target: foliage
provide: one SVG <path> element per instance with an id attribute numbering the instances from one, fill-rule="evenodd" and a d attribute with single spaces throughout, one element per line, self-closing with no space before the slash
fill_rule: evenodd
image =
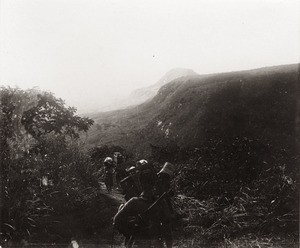
<path id="1" fill-rule="evenodd" d="M 163 163 L 166 161 L 172 162 L 173 163 L 176 159 L 177 157 L 173 155 L 180 153 L 179 152 L 179 147 L 173 142 L 168 142 L 168 144 L 162 147 L 150 144 L 151 152 L 151 156 L 152 160 L 162 163 Z"/>
<path id="2" fill-rule="evenodd" d="M 252 231 L 268 232 L 273 228 L 278 230 L 280 225 L 286 225 L 287 230 L 297 230 L 292 220 L 297 220 L 298 195 L 299 129 L 297 103 L 299 96 L 299 64 L 246 71 L 181 78 L 162 87 L 154 98 L 141 105 L 121 110 L 98 114 L 96 121 L 99 125 L 115 124 L 106 129 L 90 130 L 90 142 L 94 145 L 116 144 L 127 148 L 134 153 L 161 163 L 167 160 L 175 163 L 179 171 L 173 183 L 179 193 L 201 202 L 206 200 L 208 208 L 212 203 L 213 210 L 209 216 L 210 224 L 217 223 L 212 228 L 216 233 L 211 233 L 212 238 L 223 232 L 231 236 L 238 229 L 241 234 L 247 230 L 238 228 L 239 221 L 248 223 Z M 227 223 L 225 218 L 235 215 L 235 210 L 244 211 L 239 203 L 244 201 L 245 216 Z M 192 226 L 194 222 L 201 222 L 204 216 L 196 212 L 191 214 L 193 220 L 186 225 Z M 181 202 L 185 213 L 189 212 L 189 206 Z"/>
<path id="3" fill-rule="evenodd" d="M 245 137 L 236 137 L 230 141 L 211 140 L 202 148 L 190 153 L 190 161 L 181 165 L 179 172 L 174 181 L 175 188 L 184 195 L 176 197 L 176 210 L 187 219 L 183 226 L 186 233 L 198 234 L 207 239 L 221 239 L 225 237 L 232 237 L 250 232 L 262 234 L 275 233 L 297 233 L 299 212 L 298 211 L 299 201 L 298 197 L 299 175 L 298 165 L 300 160 L 294 149 L 287 147 L 277 150 L 277 144 L 271 145 L 262 145 L 271 143 L 260 140 L 251 140 Z"/>
<path id="4" fill-rule="evenodd" d="M 91 160 L 98 168 L 102 166 L 103 164 L 104 159 L 109 156 L 110 157 L 112 157 L 114 152 L 120 152 L 125 158 L 129 158 L 133 156 L 129 153 L 123 148 L 119 146 L 109 146 L 105 145 L 103 146 L 99 146 L 91 148 L 88 153 L 91 158 Z"/>
<path id="5" fill-rule="evenodd" d="M 89 200 L 84 190 L 90 187 L 97 189 L 98 185 L 97 180 L 93 175 L 95 169 L 90 162 L 90 158 L 83 151 L 78 138 L 81 131 L 87 131 L 94 121 L 76 116 L 74 108 L 66 108 L 62 100 L 55 97 L 50 93 L 33 90 L 24 91 L 19 89 L 2 87 L 0 92 L 1 96 L 0 103 L 1 127 L 0 125 L 1 158 L 1 239 L 20 239 L 31 236 L 39 229 L 46 233 L 51 232 L 46 228 L 55 220 L 55 216 L 80 208 Z"/>
<path id="6" fill-rule="evenodd" d="M 79 137 L 79 131 L 87 131 L 89 127 L 93 124 L 93 120 L 87 118 L 83 118 L 75 115 L 76 109 L 71 107 L 65 108 L 63 99 L 58 99 L 50 93 L 45 92 L 45 93 L 37 95 L 38 99 L 37 105 L 24 112 L 22 118 L 21 122 L 24 126 L 27 132 L 37 139 L 44 135 L 49 133 L 58 134 L 62 134 L 77 138 Z"/>
<path id="7" fill-rule="evenodd" d="M 261 154 L 267 154 L 269 149 L 269 148 L 260 141 L 251 139 L 246 137 L 240 137 L 238 136 L 232 139 L 222 140 L 221 138 L 215 139 L 210 139 L 201 147 L 189 152 L 190 161 L 188 163 L 184 163 L 181 167 L 180 173 L 176 180 L 176 185 L 189 195 L 194 195 L 200 198 L 208 198 L 212 196 L 218 196 L 225 193 L 227 197 L 232 197 L 237 190 L 242 186 L 246 185 L 250 182 L 257 178 L 266 162 L 264 156 Z"/>
<path id="8" fill-rule="evenodd" d="M 98 122 L 90 134 L 90 145 L 102 145 L 92 148 L 87 155 L 78 139 L 82 131 L 87 131 L 94 121 L 76 116 L 74 108 L 67 108 L 62 100 L 55 97 L 50 93 L 9 88 L 0 88 L 0 143 L 1 179 L 0 184 L 1 198 L 0 205 L 2 225 L 1 230 L 1 238 L 11 239 L 32 238 L 38 231 L 46 236 L 56 235 L 53 239 L 73 236 L 76 229 L 85 234 L 90 234 L 97 230 L 97 218 L 103 220 L 107 228 L 112 211 L 116 211 L 116 204 L 99 194 L 97 172 L 102 160 L 117 150 L 126 154 L 128 150 L 137 158 L 146 158 L 158 165 L 166 160 L 171 161 L 177 165 L 178 171 L 173 183 L 179 195 L 175 200 L 175 209 L 185 218 L 181 225 L 184 234 L 213 239 L 217 238 L 229 240 L 236 235 L 252 232 L 264 233 L 287 232 L 294 233 L 298 227 L 299 157 L 297 153 L 295 135 L 298 129 L 295 125 L 296 101 L 298 97 L 296 88 L 299 82 L 298 65 L 257 70 L 246 72 L 222 74 L 180 79 L 163 87 L 153 99 L 139 106 L 113 112 L 106 112 L 97 117 Z M 125 151 L 120 147 L 127 147 Z"/>

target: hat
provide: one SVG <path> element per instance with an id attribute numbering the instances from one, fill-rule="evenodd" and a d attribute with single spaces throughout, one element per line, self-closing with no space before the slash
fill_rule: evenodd
<path id="1" fill-rule="evenodd" d="M 175 165 L 171 164 L 170 162 L 166 162 L 163 167 L 158 173 L 159 174 L 163 173 L 167 174 L 171 177 L 173 176 L 176 168 Z"/>
<path id="2" fill-rule="evenodd" d="M 135 171 L 136 169 L 136 167 L 134 166 L 132 166 L 128 168 L 127 167 L 126 172 L 130 173 Z"/>
<path id="3" fill-rule="evenodd" d="M 110 157 L 106 157 L 104 161 L 104 163 L 112 164 L 113 162 L 112 158 Z"/>
<path id="4" fill-rule="evenodd" d="M 146 169 L 148 166 L 148 161 L 144 159 L 139 160 L 136 164 L 136 169 L 141 170 Z"/>

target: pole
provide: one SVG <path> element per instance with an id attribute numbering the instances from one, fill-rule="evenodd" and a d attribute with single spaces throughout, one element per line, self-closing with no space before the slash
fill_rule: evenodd
<path id="1" fill-rule="evenodd" d="M 111 248 L 114 248 L 114 233 L 115 225 L 113 221 L 112 232 L 111 244 Z"/>

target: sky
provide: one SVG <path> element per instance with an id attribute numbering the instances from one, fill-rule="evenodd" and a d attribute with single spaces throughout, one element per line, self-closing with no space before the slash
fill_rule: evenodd
<path id="1" fill-rule="evenodd" d="M 116 100 L 127 96 L 132 90 L 156 83 L 165 73 L 174 68 L 187 68 L 201 74 L 251 69 L 275 65 L 299 63 L 300 59 L 300 1 L 296 0 L 0 0 L 0 85 L 18 86 L 23 89 L 35 87 L 52 92 L 57 96 L 65 100 L 68 105 L 77 107 L 79 113 L 95 111 L 112 103 Z"/>

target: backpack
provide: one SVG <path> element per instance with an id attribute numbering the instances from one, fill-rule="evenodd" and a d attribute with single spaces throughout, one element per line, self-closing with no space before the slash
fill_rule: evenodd
<path id="1" fill-rule="evenodd" d="M 115 224 L 115 227 L 117 231 L 125 236 L 137 235 L 141 236 L 144 232 L 144 234 L 148 234 L 148 230 L 150 229 L 149 220 L 147 220 L 144 218 L 139 214 L 136 215 L 128 216 L 124 222 L 121 222 L 123 223 L 119 225 Z"/>
<path id="2" fill-rule="evenodd" d="M 147 237 L 151 236 L 151 233 L 157 232 L 157 228 L 159 228 L 160 224 L 160 220 L 153 215 L 157 215 L 157 211 L 153 210 L 155 206 L 157 206 L 161 200 L 162 201 L 167 194 L 167 192 L 163 194 L 157 199 L 148 206 L 146 210 L 145 210 L 141 213 L 136 213 L 136 215 L 127 216 L 125 220 L 124 219 L 120 221 L 120 218 L 119 220 L 120 224 L 119 225 L 115 225 L 115 228 L 122 234 L 126 236 L 135 235 Z M 119 211 L 123 211 L 121 210 L 127 205 L 125 204 L 119 208 Z M 114 219 L 114 224 L 116 217 L 119 215 L 117 214 Z M 129 204 L 134 198 L 127 203 Z"/>

